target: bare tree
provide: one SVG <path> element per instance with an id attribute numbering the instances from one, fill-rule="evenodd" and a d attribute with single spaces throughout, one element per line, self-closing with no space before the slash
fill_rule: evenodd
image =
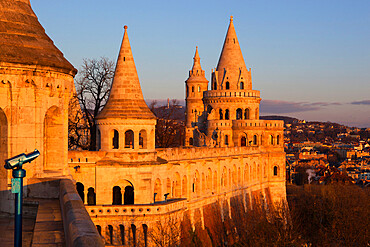
<path id="1" fill-rule="evenodd" d="M 76 93 L 70 100 L 69 104 L 68 127 L 68 148 L 71 150 L 77 150 L 81 149 L 84 150 L 89 149 L 90 141 L 90 136 L 87 134 L 89 131 L 85 116 L 81 110 L 78 99 Z"/>
<path id="2" fill-rule="evenodd" d="M 102 57 L 99 59 L 84 59 L 82 67 L 75 83 L 76 83 L 77 98 L 81 107 L 82 115 L 85 119 L 86 124 L 86 128 L 88 131 L 89 141 L 88 150 L 95 150 L 96 146 L 96 130 L 95 119 L 106 103 L 108 99 L 114 73 L 114 63 L 106 57 Z"/>
<path id="3" fill-rule="evenodd" d="M 181 238 L 180 237 L 181 231 L 180 226 L 180 222 L 177 216 L 172 215 L 164 217 L 161 221 L 158 221 L 154 224 L 152 229 L 150 230 L 148 235 L 149 235 L 155 246 L 162 247 L 172 247 L 179 246 Z"/>
<path id="4" fill-rule="evenodd" d="M 162 148 L 180 146 L 183 144 L 184 134 L 184 112 L 178 101 L 179 100 L 174 99 L 169 102 L 169 104 L 164 106 L 158 106 L 158 101 L 152 101 L 149 107 L 154 114 L 155 114 L 157 118 L 156 131 L 156 146 Z"/>

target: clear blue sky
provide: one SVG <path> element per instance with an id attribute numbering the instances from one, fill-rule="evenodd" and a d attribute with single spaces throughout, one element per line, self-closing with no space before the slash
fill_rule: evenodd
<path id="1" fill-rule="evenodd" d="M 116 61 L 123 33 L 123 26 L 128 25 L 129 36 L 145 99 L 184 98 L 184 82 L 187 78 L 196 46 L 198 46 L 202 65 L 208 80 L 212 69 L 216 66 L 229 22 L 230 15 L 234 15 L 234 24 L 247 66 L 252 68 L 253 88 L 261 91 L 262 102 L 261 115 L 277 114 L 297 117 L 302 119 L 338 122 L 352 126 L 370 127 L 370 0 L 342 1 L 319 0 L 303 1 L 296 0 L 286 1 L 262 1 L 258 0 L 230 1 L 173 1 L 73 0 L 54 1 L 48 0 L 31 0 L 32 7 L 47 33 L 69 61 L 78 69 L 82 63 L 83 58 L 97 58 L 103 55 Z"/>

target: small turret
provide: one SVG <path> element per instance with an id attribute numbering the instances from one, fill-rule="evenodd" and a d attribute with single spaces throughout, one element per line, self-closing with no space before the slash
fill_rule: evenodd
<path id="1" fill-rule="evenodd" d="M 193 132 L 197 123 L 199 119 L 198 118 L 202 116 L 204 109 L 203 100 L 202 102 L 203 96 L 203 92 L 208 90 L 208 81 L 205 77 L 205 72 L 202 68 L 200 63 L 200 59 L 198 50 L 197 46 L 195 53 L 193 60 L 194 60 L 192 68 L 189 72 L 189 77 L 186 81 L 186 132 L 185 145 L 193 145 Z"/>
<path id="2" fill-rule="evenodd" d="M 131 49 L 127 32 L 127 25 L 124 28 L 124 34 L 120 51 L 117 61 L 114 78 L 112 83 L 110 95 L 107 103 L 97 118 L 98 134 L 98 150 L 109 151 L 129 151 L 146 149 L 146 151 L 155 149 L 155 130 L 156 118 L 145 103 L 142 93 L 138 76 Z"/>

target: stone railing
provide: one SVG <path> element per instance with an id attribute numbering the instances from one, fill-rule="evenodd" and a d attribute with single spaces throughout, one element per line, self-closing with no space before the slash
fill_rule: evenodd
<path id="1" fill-rule="evenodd" d="M 156 149 L 158 157 L 159 157 L 168 161 L 186 160 L 201 159 L 210 158 L 221 157 L 225 156 L 226 157 L 237 155 L 248 154 L 248 155 L 259 152 L 261 147 L 255 146 L 249 146 L 245 147 L 216 147 L 212 148 L 206 147 L 190 147 L 170 148 Z"/>
<path id="2" fill-rule="evenodd" d="M 145 216 L 162 214 L 166 214 L 182 210 L 186 208 L 186 199 L 178 199 L 174 200 L 170 200 L 166 202 L 160 202 L 153 204 L 147 204 L 125 205 L 92 205 L 86 206 L 87 211 L 91 217 L 110 216 Z"/>
<path id="3" fill-rule="evenodd" d="M 256 90 L 208 90 L 203 93 L 203 97 L 207 98 L 216 97 L 247 97 L 260 98 L 260 91 Z"/>
<path id="4" fill-rule="evenodd" d="M 283 128 L 284 126 L 284 122 L 280 120 L 252 120 L 247 119 L 243 120 L 232 120 L 232 125 L 235 127 L 255 127 L 271 129 L 274 128 Z"/>
<path id="5" fill-rule="evenodd" d="M 70 247 L 74 246 L 79 247 L 90 247 L 95 246 L 99 247 L 104 245 L 103 241 L 89 215 L 85 208 L 79 195 L 78 195 L 74 185 L 72 181 L 68 179 L 62 179 L 60 182 L 60 195 L 59 195 L 64 231 L 65 233 L 66 245 Z"/>

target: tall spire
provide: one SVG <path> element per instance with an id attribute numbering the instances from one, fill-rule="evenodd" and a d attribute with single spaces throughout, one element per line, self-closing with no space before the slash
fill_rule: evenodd
<path id="1" fill-rule="evenodd" d="M 191 70 L 189 72 L 189 78 L 188 80 L 194 77 L 204 77 L 205 80 L 205 73 L 201 66 L 200 62 L 200 58 L 198 50 L 198 46 L 196 46 L 196 49 L 195 54 L 193 60 L 193 66 Z M 199 79 L 200 78 L 196 79 L 199 80 Z"/>
<path id="2" fill-rule="evenodd" d="M 154 115 L 149 109 L 144 100 L 132 52 L 127 32 L 127 26 L 124 26 L 124 34 L 117 62 L 109 98 L 106 105 L 97 118 L 132 118 L 151 119 L 155 119 Z"/>
<path id="3" fill-rule="evenodd" d="M 233 16 L 230 17 L 230 22 L 226 36 L 221 54 L 219 60 L 216 70 L 219 71 L 225 69 L 234 70 L 232 69 L 246 68 L 242 53 L 239 44 L 235 30 L 233 22 Z"/>
<path id="4" fill-rule="evenodd" d="M 202 68 L 201 69 L 200 59 L 198 51 L 198 46 L 196 46 L 196 50 L 195 55 L 193 59 L 194 61 L 192 69 L 193 71 L 197 70 L 201 70 Z"/>

